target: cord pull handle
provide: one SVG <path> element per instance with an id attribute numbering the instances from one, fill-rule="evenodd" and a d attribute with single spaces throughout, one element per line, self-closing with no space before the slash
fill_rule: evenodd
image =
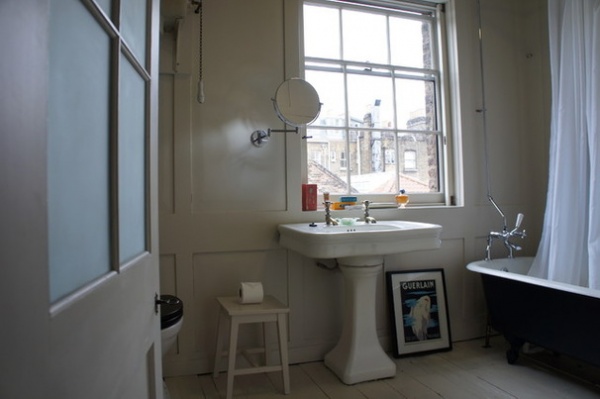
<path id="1" fill-rule="evenodd" d="M 204 89 L 204 84 L 203 80 L 199 80 L 198 82 L 197 89 L 197 101 L 201 104 L 203 104 L 205 100 Z"/>

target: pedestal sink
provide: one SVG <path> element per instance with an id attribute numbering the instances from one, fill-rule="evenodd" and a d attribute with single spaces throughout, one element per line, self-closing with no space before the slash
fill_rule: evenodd
<path id="1" fill-rule="evenodd" d="M 376 294 L 377 280 L 383 269 L 383 256 L 391 254 L 419 250 L 435 249 L 440 247 L 441 225 L 403 221 L 379 221 L 373 225 L 360 222 L 350 226 L 332 225 L 328 226 L 324 223 L 303 223 L 279 225 L 280 245 L 308 257 L 319 259 L 336 259 L 343 274 L 345 287 L 344 322 L 341 336 L 335 348 L 325 356 L 325 365 L 329 368 L 346 384 L 351 384 L 394 376 L 396 372 L 395 364 L 384 351 L 379 342 L 376 329 Z"/>

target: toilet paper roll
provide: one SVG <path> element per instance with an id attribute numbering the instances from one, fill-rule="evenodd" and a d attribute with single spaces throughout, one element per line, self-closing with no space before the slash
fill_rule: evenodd
<path id="1" fill-rule="evenodd" d="M 262 303 L 264 295 L 262 283 L 260 282 L 241 282 L 240 286 L 239 295 L 240 303 L 247 304 Z"/>

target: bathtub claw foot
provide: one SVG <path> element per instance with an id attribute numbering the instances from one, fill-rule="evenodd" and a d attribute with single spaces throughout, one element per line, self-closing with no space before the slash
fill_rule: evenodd
<path id="1" fill-rule="evenodd" d="M 505 338 L 508 342 L 510 344 L 510 348 L 506 351 L 506 355 L 507 361 L 511 365 L 516 363 L 519 357 L 519 354 L 523 345 L 524 345 L 525 341 L 511 335 L 505 334 Z"/>
<path id="2" fill-rule="evenodd" d="M 513 348 L 511 348 L 507 350 L 506 353 L 507 362 L 512 365 L 516 363 L 518 359 L 519 355 L 519 351 Z"/>

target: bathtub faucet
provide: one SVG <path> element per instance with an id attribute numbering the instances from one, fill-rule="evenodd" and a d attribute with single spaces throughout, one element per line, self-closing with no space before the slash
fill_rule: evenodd
<path id="1" fill-rule="evenodd" d="M 507 230 L 505 226 L 501 232 L 490 232 L 487 239 L 486 254 L 486 260 L 491 260 L 491 247 L 494 239 L 501 239 L 508 251 L 508 258 L 513 258 L 514 251 L 519 251 L 523 248 L 509 240 L 513 237 L 523 238 L 526 237 L 526 230 L 519 230 L 524 217 L 523 213 L 519 213 L 517 216 L 515 227 L 510 231 Z"/>

